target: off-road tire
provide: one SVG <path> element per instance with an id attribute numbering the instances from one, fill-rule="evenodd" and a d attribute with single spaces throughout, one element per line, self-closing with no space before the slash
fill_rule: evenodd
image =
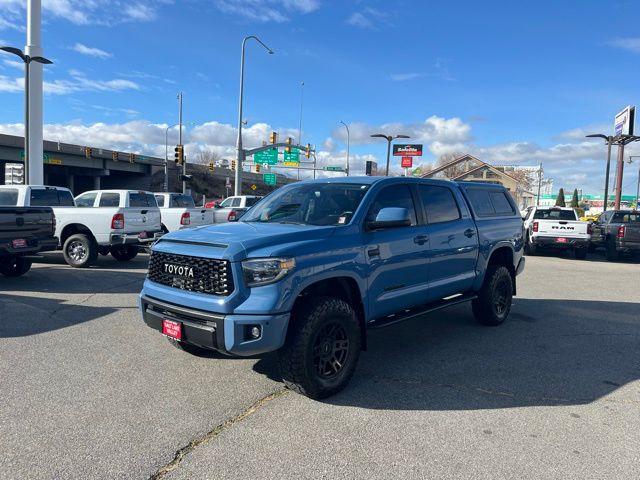
<path id="1" fill-rule="evenodd" d="M 111 246 L 110 251 L 111 255 L 119 262 L 124 262 L 132 260 L 138 255 L 138 247 L 134 245 L 121 245 L 117 246 Z"/>
<path id="2" fill-rule="evenodd" d="M 609 261 L 618 261 L 620 257 L 620 253 L 616 248 L 614 241 L 610 240 L 608 240 L 605 246 L 605 251 L 606 259 Z"/>
<path id="3" fill-rule="evenodd" d="M 525 247 L 525 254 L 528 256 L 534 256 L 536 255 L 538 250 L 537 246 L 533 243 L 532 243 L 530 238 L 528 234 L 527 234 L 526 238 Z"/>
<path id="4" fill-rule="evenodd" d="M 475 317 L 478 322 L 484 325 L 491 326 L 496 326 L 502 324 L 507 318 L 511 310 L 513 293 L 513 281 L 509 271 L 504 265 L 490 265 L 487 269 L 484 282 L 478 294 L 478 297 L 472 301 L 472 310 Z"/>
<path id="5" fill-rule="evenodd" d="M 29 271 L 32 265 L 31 261 L 22 257 L 14 257 L 0 263 L 0 274 L 9 277 L 15 278 L 23 275 Z"/>
<path id="6" fill-rule="evenodd" d="M 278 353 L 281 375 L 286 386 L 290 389 L 313 399 L 322 399 L 335 394 L 343 389 L 348 383 L 356 369 L 361 347 L 361 329 L 354 309 L 344 300 L 328 297 L 322 297 L 308 301 L 294 312 L 285 344 Z M 331 360 L 325 360 L 332 353 L 324 351 L 326 347 L 340 350 L 337 354 L 342 355 L 344 350 L 337 347 L 339 342 L 343 342 L 347 340 L 346 353 L 341 366 L 332 377 L 324 376 L 318 371 L 324 365 L 330 364 L 330 368 L 335 368 Z M 341 340 L 330 341 L 329 331 L 333 326 L 340 334 Z"/>
<path id="7" fill-rule="evenodd" d="M 582 248 L 577 248 L 574 250 L 574 254 L 575 258 L 579 260 L 583 260 L 586 259 L 587 255 L 588 249 L 587 247 L 580 247 Z"/>
<path id="8" fill-rule="evenodd" d="M 75 268 L 86 268 L 94 264 L 98 255 L 98 247 L 92 238 L 84 234 L 74 234 L 65 240 L 63 247 L 63 255 L 66 263 Z"/>

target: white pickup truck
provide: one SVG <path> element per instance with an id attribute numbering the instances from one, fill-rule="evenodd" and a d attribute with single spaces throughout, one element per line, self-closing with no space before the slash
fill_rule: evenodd
<path id="1" fill-rule="evenodd" d="M 579 221 L 576 211 L 572 208 L 566 207 L 554 207 L 532 206 L 527 209 L 524 219 L 525 235 L 525 250 L 528 255 L 535 255 L 539 249 L 568 250 L 573 250 L 576 258 L 581 259 L 586 258 L 591 234 L 591 225 L 587 222 Z"/>
<path id="2" fill-rule="evenodd" d="M 162 221 L 162 229 L 166 232 L 173 232 L 179 230 L 213 224 L 214 222 L 214 213 L 211 209 L 201 208 L 197 208 L 193 199 L 190 195 L 186 195 L 178 193 L 155 193 L 156 200 L 161 213 Z"/>
<path id="3" fill-rule="evenodd" d="M 263 198 L 259 196 L 242 195 L 229 197 L 214 206 L 214 217 L 215 223 L 221 223 L 237 221 L 247 210 Z"/>
<path id="4" fill-rule="evenodd" d="M 149 245 L 161 236 L 160 212 L 152 193 L 126 190 L 109 190 L 85 192 L 74 200 L 72 193 L 68 188 L 48 186 L 25 186 L 7 185 L 0 186 L 1 190 L 16 190 L 16 206 L 45 206 L 52 207 L 56 218 L 55 236 L 59 239 L 59 247 L 62 251 L 66 262 L 73 267 L 87 267 L 94 263 L 99 253 L 105 255 L 110 254 L 119 261 L 129 261 L 137 255 L 139 246 Z"/>

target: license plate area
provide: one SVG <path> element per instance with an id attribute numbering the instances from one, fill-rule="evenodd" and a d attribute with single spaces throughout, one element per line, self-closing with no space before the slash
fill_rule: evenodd
<path id="1" fill-rule="evenodd" d="M 568 243 L 568 239 L 564 237 L 558 237 L 556 240 L 557 243 Z"/>
<path id="2" fill-rule="evenodd" d="M 13 239 L 11 243 L 12 248 L 17 249 L 23 248 L 27 248 L 28 247 L 28 243 L 26 239 Z"/>
<path id="3" fill-rule="evenodd" d="M 182 340 L 182 324 L 173 320 L 163 319 L 162 322 L 162 333 L 167 336 L 173 338 L 177 340 Z"/>

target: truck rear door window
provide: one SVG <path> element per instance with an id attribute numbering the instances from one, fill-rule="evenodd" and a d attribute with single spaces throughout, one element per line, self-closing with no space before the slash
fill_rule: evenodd
<path id="1" fill-rule="evenodd" d="M 490 191 L 489 196 L 492 202 L 494 208 L 497 215 L 512 215 L 516 213 L 514 209 L 509 201 L 506 196 L 506 192 L 500 191 Z"/>
<path id="2" fill-rule="evenodd" d="M 129 193 L 129 207 L 157 207 L 157 204 L 154 195 L 141 192 L 135 193 Z"/>
<path id="3" fill-rule="evenodd" d="M 533 219 L 543 219 L 568 221 L 572 221 L 577 220 L 575 212 L 572 210 L 550 209 L 538 209 L 535 213 Z"/>
<path id="4" fill-rule="evenodd" d="M 12 189 L 4 189 L 0 191 L 0 206 L 16 206 L 18 199 L 18 190 Z"/>
<path id="5" fill-rule="evenodd" d="M 102 193 L 100 198 L 99 207 L 119 207 L 120 201 L 120 194 L 116 193 Z"/>
<path id="6" fill-rule="evenodd" d="M 618 212 L 613 215 L 612 223 L 640 223 L 640 213 L 622 212 Z"/>
<path id="7" fill-rule="evenodd" d="M 164 208 L 165 196 L 163 195 L 157 195 L 155 196 L 158 207 L 162 208 L 163 206 Z"/>
<path id="8" fill-rule="evenodd" d="M 419 185 L 420 197 L 427 215 L 427 222 L 430 224 L 446 222 L 457 220 L 461 218 L 458 205 L 450 189 L 445 187 L 426 185 Z"/>
<path id="9" fill-rule="evenodd" d="M 75 205 L 73 197 L 70 192 L 63 190 L 59 190 L 51 188 L 45 189 L 32 189 L 30 196 L 30 206 L 49 206 L 53 207 L 60 206 L 73 206 Z"/>
<path id="10" fill-rule="evenodd" d="M 176 195 L 171 197 L 171 203 L 170 207 L 177 208 L 195 208 L 195 203 L 192 197 L 188 195 Z"/>
<path id="11" fill-rule="evenodd" d="M 492 203 L 489 197 L 489 192 L 487 189 L 475 188 L 466 188 L 467 195 L 475 213 L 479 217 L 495 216 L 495 211 Z"/>

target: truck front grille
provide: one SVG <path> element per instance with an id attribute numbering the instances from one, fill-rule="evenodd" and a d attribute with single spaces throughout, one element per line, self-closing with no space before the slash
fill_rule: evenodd
<path id="1" fill-rule="evenodd" d="M 227 296 L 233 292 L 234 286 L 230 263 L 226 260 L 171 254 L 154 251 L 151 255 L 148 273 L 149 280 L 164 285 L 189 291 L 214 295 Z"/>

